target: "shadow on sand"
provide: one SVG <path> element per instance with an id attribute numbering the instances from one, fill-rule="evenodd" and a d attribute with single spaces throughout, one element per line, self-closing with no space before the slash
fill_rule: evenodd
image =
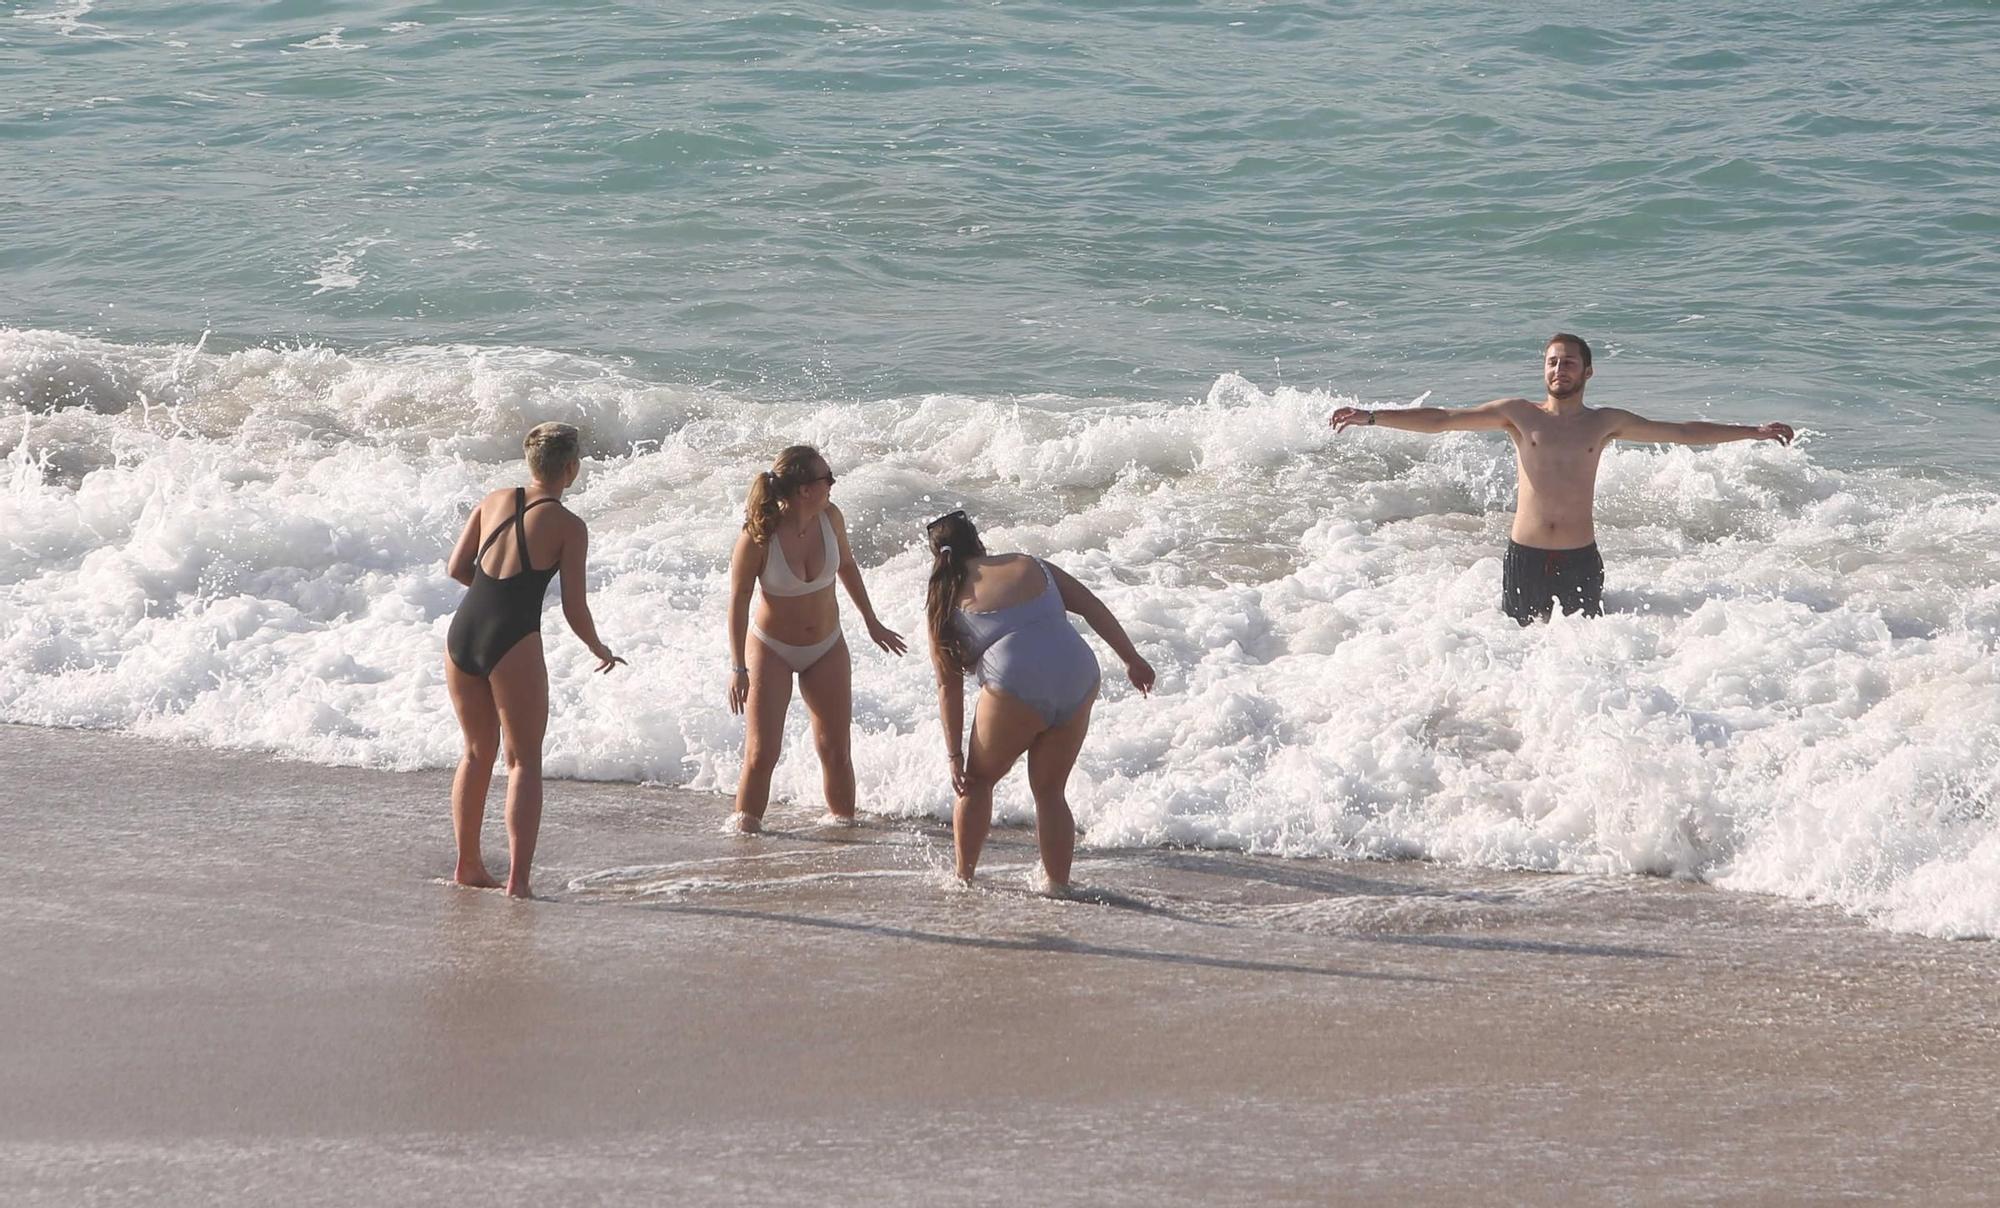
<path id="1" fill-rule="evenodd" d="M 1085 943 L 1044 934 L 1014 938 L 956 935 L 857 921 L 733 908 L 679 904 L 652 904 L 649 909 L 678 914 L 686 914 L 873 935 L 893 939 L 998 951 L 1043 952 L 1064 955 L 1158 962 L 1251 972 L 1413 983 L 1438 983 L 1451 980 L 1433 977 L 1263 961 Z"/>

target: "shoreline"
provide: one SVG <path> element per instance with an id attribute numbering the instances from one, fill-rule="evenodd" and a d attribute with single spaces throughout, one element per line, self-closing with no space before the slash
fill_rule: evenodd
<path id="1" fill-rule="evenodd" d="M 332 768 L 91 731 L 0 726 L 0 758 L 27 791 L 6 806 L 6 1018 L 0 1058 L 14 1092 L 0 1109 L 0 1194 L 12 1203 L 443 1201 L 475 1184 L 500 1198 L 703 1203 L 1084 1200 L 1107 1203 L 1546 1202 L 1552 1185 L 1578 1201 L 1909 1199 L 1981 1203 L 2000 1172 L 1989 1125 L 2000 1105 L 2000 1016 L 1992 1006 L 1994 947 L 1889 934 L 1827 908 L 1670 881 L 1307 860 L 1181 849 L 1079 851 L 1076 900 L 1030 893 L 1031 834 L 997 828 L 976 890 L 951 887 L 945 827 L 867 817 L 857 828 L 818 828 L 779 804 L 763 837 L 725 835 L 726 801 L 682 790 L 580 780 L 551 784 L 532 902 L 450 886 L 449 773 Z"/>

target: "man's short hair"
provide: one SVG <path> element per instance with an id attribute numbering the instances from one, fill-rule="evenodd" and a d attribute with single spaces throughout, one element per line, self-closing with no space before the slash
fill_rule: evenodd
<path id="1" fill-rule="evenodd" d="M 1556 332 L 1545 341 L 1544 349 L 1559 343 L 1571 345 L 1577 352 L 1582 362 L 1587 369 L 1592 366 L 1592 352 L 1590 347 L 1582 337 L 1569 332 Z"/>

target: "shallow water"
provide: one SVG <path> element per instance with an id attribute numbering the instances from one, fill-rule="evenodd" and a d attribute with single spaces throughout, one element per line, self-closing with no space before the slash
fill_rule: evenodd
<path id="1" fill-rule="evenodd" d="M 919 520 L 965 504 L 994 542 L 1051 556 L 1106 596 L 1163 674 L 1151 702 L 1111 678 L 1073 792 L 1092 843 L 1431 858 L 1476 866 L 1681 876 L 1838 904 L 1898 930 L 1990 937 L 2000 926 L 2000 503 L 1990 206 L 2000 162 L 1990 90 L 1997 46 L 1981 6 L 1836 5 L 1794 15 L 1697 6 L 1635 19 L 1408 4 L 1346 12 L 1298 5 L 810 6 L 781 15 L 455 5 L 101 6 L 18 3 L 0 27 L 8 84 L 0 120 L 0 720 L 109 727 L 372 767 L 444 767 L 457 741 L 437 661 L 457 592 L 441 561 L 476 493 L 512 480 L 520 431 L 543 418 L 582 423 L 592 460 L 572 503 L 592 524 L 595 610 L 632 672 L 601 681 L 550 617 L 555 772 L 726 789 L 741 749 L 721 684 L 723 563 L 749 475 L 795 439 L 826 449 L 875 600 L 906 634 L 920 627 Z M 1800 446 L 1613 452 L 1599 494 L 1611 617 L 1520 632 L 1494 611 L 1513 469 L 1499 438 L 1327 432 L 1323 416 L 1341 402 L 1464 401 L 1534 389 L 1537 342 L 1557 326 L 1583 330 L 1599 348 L 1592 397 L 1665 416 L 1797 422 Z M 857 753 L 867 807 L 906 818 L 945 811 L 927 669 L 857 649 Z M 810 801 L 818 781 L 796 718 L 778 791 Z"/>
<path id="2" fill-rule="evenodd" d="M 1602 472 L 1600 540 L 1611 566 L 1607 618 L 1519 630 L 1495 609 L 1513 466 L 1497 438 L 1328 433 L 1322 418 L 1340 397 L 1221 379 L 1204 401 L 1150 405 L 938 396 L 867 403 L 742 405 L 522 354 L 419 350 L 372 362 L 316 351 L 191 354 L 13 335 L 0 368 L 31 374 L 36 357 L 94 368 L 103 405 L 24 414 L 3 511 L 0 711 L 14 722 L 98 726 L 382 767 L 449 766 L 458 742 L 437 655 L 459 591 L 439 571 L 468 501 L 517 472 L 508 451 L 530 417 L 571 417 L 591 432 L 593 460 L 570 504 L 592 524 L 593 610 L 631 671 L 594 680 L 584 650 L 547 619 L 555 711 L 547 758 L 554 775 L 657 780 L 723 792 L 733 783 L 742 731 L 724 702 L 722 600 L 747 467 L 780 441 L 803 436 L 827 450 L 873 596 L 892 625 L 917 633 L 926 567 L 913 518 L 968 504 L 994 547 L 1035 549 L 1100 590 L 1161 673 L 1150 701 L 1110 674 L 1072 792 L 1093 843 L 1171 842 L 1292 854 L 1421 856 L 1476 865 L 1684 876 L 1839 903 L 1893 925 L 1947 936 L 1994 932 L 2000 716 L 1993 647 L 2000 632 L 2000 495 L 1876 469 L 1825 467 L 1804 449 L 1614 450 Z M 855 745 L 863 802 L 879 813 L 941 816 L 948 807 L 927 667 L 856 647 Z M 777 792 L 811 801 L 818 781 L 798 715 Z M 1024 816 L 1024 788 L 1003 792 L 1003 815 Z"/>

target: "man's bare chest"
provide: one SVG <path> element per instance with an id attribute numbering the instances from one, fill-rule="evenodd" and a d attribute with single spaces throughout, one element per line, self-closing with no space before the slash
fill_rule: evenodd
<path id="1" fill-rule="evenodd" d="M 1522 469 L 1539 477 L 1548 474 L 1593 476 L 1610 439 L 1597 423 L 1553 421 L 1548 423 L 1523 425 L 1514 440 Z"/>

